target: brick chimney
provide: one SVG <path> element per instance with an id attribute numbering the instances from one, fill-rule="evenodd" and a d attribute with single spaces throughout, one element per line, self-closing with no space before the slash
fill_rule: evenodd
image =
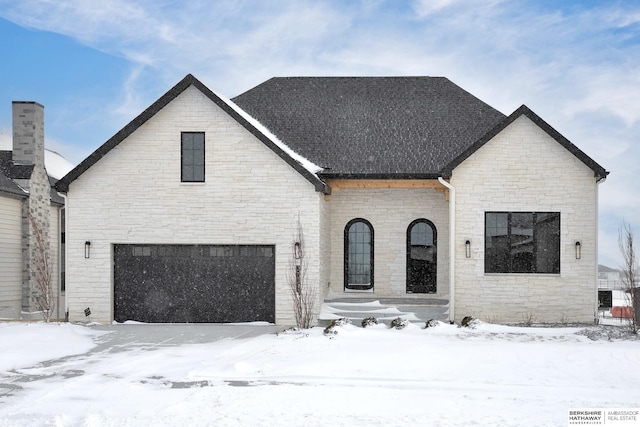
<path id="1" fill-rule="evenodd" d="M 12 101 L 13 123 L 13 161 L 15 164 L 28 165 L 36 165 L 44 167 L 44 108 L 41 104 L 30 101 Z"/>
<path id="2" fill-rule="evenodd" d="M 44 108 L 41 104 L 30 101 L 12 101 L 13 121 L 13 164 L 26 167 L 25 174 L 16 180 L 24 188 L 29 191 L 29 196 L 23 204 L 22 213 L 22 242 L 23 264 L 22 307 L 23 315 L 31 317 L 31 313 L 39 311 L 37 300 L 39 291 L 37 281 L 37 260 L 42 259 L 43 251 L 38 247 L 35 235 L 35 226 L 43 232 L 46 241 L 45 256 L 49 258 L 49 237 L 51 210 L 50 192 L 51 188 L 45 168 L 44 161 Z M 28 166 L 32 166 L 30 173 Z"/>

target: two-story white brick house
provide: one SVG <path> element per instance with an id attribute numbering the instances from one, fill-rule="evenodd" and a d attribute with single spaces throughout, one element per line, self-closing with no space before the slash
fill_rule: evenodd
<path id="1" fill-rule="evenodd" d="M 418 77 L 380 78 L 274 78 L 229 101 L 217 95 L 190 74 L 58 182 L 57 189 L 67 194 L 67 301 L 70 320 L 84 320 L 86 307 L 97 321 L 204 322 L 266 321 L 293 324 L 290 282 L 298 226 L 303 230 L 307 285 L 315 291 L 317 310 L 325 297 L 421 299 L 426 294 L 449 299 L 449 319 L 457 320 L 466 315 L 506 322 L 526 320 L 591 322 L 597 312 L 597 189 L 608 172 L 524 106 L 507 117 L 444 78 Z"/>

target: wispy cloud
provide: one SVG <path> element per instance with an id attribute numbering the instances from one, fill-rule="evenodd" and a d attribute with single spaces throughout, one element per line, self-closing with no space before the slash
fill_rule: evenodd
<path id="1" fill-rule="evenodd" d="M 443 75 L 508 115 L 523 102 L 613 173 L 600 190 L 606 217 L 625 217 L 640 230 L 640 189 L 635 183 L 640 172 L 633 159 L 640 159 L 640 144 L 637 140 L 640 116 L 640 5 L 628 2 L 516 2 L 505 0 L 480 0 L 471 4 L 463 0 L 369 1 L 342 1 L 282 0 L 274 3 L 256 0 L 194 1 L 182 2 L 150 0 L 137 1 L 27 0 L 0 5 L 0 15 L 21 25 L 66 35 L 85 45 L 131 62 L 120 89 L 97 115 L 111 115 L 119 123 L 134 116 L 187 73 L 193 73 L 217 91 L 231 97 L 272 76 L 303 75 Z M 604 242 L 618 232 L 607 221 L 603 221 Z"/>
<path id="2" fill-rule="evenodd" d="M 145 67 L 144 63 L 139 63 L 129 74 L 123 85 L 123 91 L 120 97 L 118 97 L 112 105 L 114 113 L 124 117 L 136 117 L 140 112 L 146 108 L 145 100 L 141 98 L 140 93 L 137 86 L 138 80 L 143 72 Z"/>

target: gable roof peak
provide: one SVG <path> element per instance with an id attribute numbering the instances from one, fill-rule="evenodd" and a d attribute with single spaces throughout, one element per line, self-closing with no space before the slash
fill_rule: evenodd
<path id="1" fill-rule="evenodd" d="M 594 172 L 594 175 L 598 181 L 607 177 L 609 173 L 601 166 L 561 134 L 534 112 L 527 106 L 523 104 L 478 140 L 444 168 L 441 172 L 442 176 L 446 177 L 450 177 L 454 169 L 472 154 L 520 117 L 525 116 L 557 142 L 575 156 Z"/>
<path id="2" fill-rule="evenodd" d="M 297 154 L 280 141 L 263 126 L 231 101 L 215 93 L 194 76 L 188 73 L 184 78 L 112 137 L 108 140 L 60 180 L 56 185 L 56 189 L 62 192 L 67 192 L 70 184 L 108 153 L 112 149 L 118 145 L 163 108 L 191 86 L 195 87 L 219 107 L 284 160 L 310 182 L 314 185 L 316 191 L 329 193 L 331 189 L 315 174 L 322 169 L 307 160 L 303 157 Z"/>

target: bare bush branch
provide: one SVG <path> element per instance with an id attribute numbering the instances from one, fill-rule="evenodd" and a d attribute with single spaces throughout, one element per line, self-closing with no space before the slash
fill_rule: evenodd
<path id="1" fill-rule="evenodd" d="M 32 215 L 29 216 L 33 235 L 36 241 L 36 247 L 32 249 L 34 263 L 36 271 L 36 287 L 33 297 L 38 309 L 42 314 L 45 321 L 49 322 L 53 314 L 55 305 L 55 295 L 52 284 L 52 272 L 49 247 L 44 231 L 40 225 Z"/>
<path id="2" fill-rule="evenodd" d="M 313 317 L 315 302 L 317 296 L 315 290 L 307 283 L 307 271 L 308 265 L 303 230 L 299 220 L 298 221 L 297 228 L 292 247 L 292 257 L 290 261 L 288 279 L 290 291 L 292 297 L 296 326 L 302 329 L 308 329 L 312 327 Z"/>
<path id="3" fill-rule="evenodd" d="M 618 242 L 623 261 L 622 274 L 622 280 L 626 298 L 629 306 L 631 307 L 631 317 L 629 320 L 629 326 L 634 333 L 638 333 L 640 326 L 640 291 L 637 274 L 638 274 L 638 261 L 634 246 L 634 232 L 629 223 L 624 220 L 619 232 L 619 237 Z"/>

